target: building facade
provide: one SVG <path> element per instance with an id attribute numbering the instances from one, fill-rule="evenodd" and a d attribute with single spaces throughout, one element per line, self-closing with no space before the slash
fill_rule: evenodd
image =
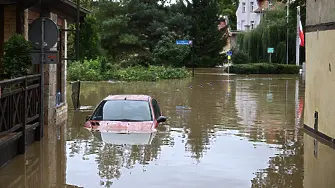
<path id="1" fill-rule="evenodd" d="M 16 105 L 21 107 L 16 107 L 16 112 L 9 108 L 6 108 L 1 105 L 1 118 L 14 123 L 8 124 L 1 121 L 0 126 L 0 150 L 4 152 L 0 156 L 0 167 L 6 163 L 18 154 L 23 154 L 31 141 L 40 140 L 43 134 L 47 139 L 56 137 L 55 129 L 60 126 L 64 126 L 67 120 L 66 84 L 67 70 L 67 31 L 69 23 L 75 23 L 77 16 L 77 8 L 76 4 L 69 0 L 0 0 L 0 60 L 4 54 L 4 44 L 15 34 L 22 34 L 28 40 L 28 29 L 30 24 L 36 19 L 40 17 L 50 18 L 58 26 L 59 32 L 58 43 L 54 46 L 59 52 L 59 61 L 55 64 L 44 64 L 44 72 L 41 72 L 40 65 L 32 64 L 31 70 L 31 74 L 41 80 L 41 74 L 44 78 L 44 87 L 42 97 L 40 92 L 41 82 L 35 85 L 37 91 L 29 95 L 27 87 L 22 86 L 20 90 L 25 90 L 25 94 L 18 94 Z M 7 104 L 8 92 L 2 95 L 5 89 L 1 90 L 5 82 L 11 83 L 16 80 L 27 79 L 27 77 L 22 77 L 16 79 L 1 81 L 0 89 L 0 104 Z M 34 113 L 31 111 L 38 111 L 34 119 L 38 118 L 38 123 L 26 125 L 29 114 Z M 81 22 L 88 12 L 86 9 L 80 8 L 79 15 Z M 46 146 L 51 153 L 56 146 L 54 142 L 49 142 Z M 43 96 L 44 102 L 43 104 L 44 114 L 41 114 L 40 101 Z M 34 97 L 37 104 L 26 102 L 31 100 Z M 55 151 L 51 156 L 58 155 Z M 40 117 L 44 117 L 44 122 L 42 122 Z M 60 93 L 60 97 L 56 97 L 57 93 Z M 9 105 L 13 106 L 13 101 Z M 21 118 L 17 118 L 19 113 Z M 18 124 L 20 128 L 16 128 Z M 19 152 L 17 148 L 21 148 Z M 12 117 L 15 120 L 11 121 Z M 2 64 L 0 63 L 0 69 Z"/>
<path id="2" fill-rule="evenodd" d="M 256 13 L 255 10 L 257 10 L 259 8 L 258 1 L 256 0 L 240 0 L 239 3 L 239 5 L 236 13 L 237 19 L 237 30 L 242 31 L 248 31 L 256 27 L 260 23 L 261 17 L 261 13 Z"/>
<path id="3" fill-rule="evenodd" d="M 333 13 L 335 9 L 335 0 L 324 0 L 320 1 L 310 0 L 306 0 L 306 27 L 305 31 L 306 41 L 306 70 L 305 103 L 304 120 L 305 128 L 328 140 L 333 143 L 335 143 L 335 100 L 333 94 L 335 94 L 335 55 L 334 53 L 335 43 L 331 41 L 335 41 L 335 14 Z"/>
<path id="4" fill-rule="evenodd" d="M 282 3 L 275 1 L 277 0 L 239 0 L 239 4 L 238 8 L 236 12 L 237 20 L 237 30 L 240 31 L 249 31 L 255 28 L 259 25 L 261 20 L 263 16 L 264 11 L 271 10 L 276 7 Z"/>
<path id="5" fill-rule="evenodd" d="M 0 17 L 1 21 L 0 26 L 0 60 L 4 53 L 3 48 L 5 43 L 13 34 L 17 33 L 22 34 L 28 39 L 28 30 L 29 26 L 33 21 L 41 16 L 49 18 L 55 22 L 60 30 L 60 34 L 58 43 L 56 47 L 60 54 L 59 62 L 56 64 L 46 64 L 44 67 L 44 76 L 45 80 L 44 87 L 45 88 L 44 95 L 44 115 L 45 125 L 52 124 L 58 124 L 63 123 L 66 119 L 67 110 L 66 95 L 67 53 L 67 32 L 65 32 L 69 23 L 74 22 L 76 18 L 76 4 L 68 0 L 53 0 L 41 1 L 48 3 L 44 5 L 37 3 L 40 1 L 32 2 L 32 5 L 24 9 L 18 0 L 18 2 L 12 1 L 9 3 L 0 4 Z M 39 65 L 32 65 L 32 73 L 40 73 Z M 56 93 L 61 92 L 60 104 L 56 106 Z M 89 12 L 83 8 L 81 11 L 81 17 L 82 17 Z"/>

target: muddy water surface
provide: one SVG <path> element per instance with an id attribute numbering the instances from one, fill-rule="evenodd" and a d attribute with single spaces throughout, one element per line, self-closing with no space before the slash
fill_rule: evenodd
<path id="1" fill-rule="evenodd" d="M 114 94 L 147 94 L 155 97 L 158 101 L 164 114 L 169 117 L 167 122 L 161 125 L 157 134 L 140 137 L 136 137 L 138 144 L 132 144 L 134 137 L 114 137 L 110 135 L 93 134 L 82 128 L 85 118 L 91 112 L 87 111 L 74 111 L 71 103 L 70 92 L 68 94 L 69 110 L 68 114 L 69 118 L 67 124 L 57 127 L 51 127 L 55 134 L 45 136 L 43 142 L 34 144 L 30 146 L 27 154 L 19 156 L 10 163 L 0 170 L 0 187 L 83 187 L 91 188 L 106 187 L 125 188 L 132 187 L 161 188 L 198 188 L 208 187 L 212 188 L 227 187 L 292 187 L 296 188 L 303 187 L 304 177 L 304 152 L 302 122 L 304 87 L 298 76 L 275 76 L 271 75 L 253 76 L 231 76 L 221 75 L 221 69 L 207 69 L 196 71 L 201 73 L 192 79 L 152 82 L 118 83 L 82 83 L 80 101 L 82 106 L 94 106 L 107 95 Z M 314 157 L 312 148 L 309 144 L 308 157 L 315 162 L 319 159 Z M 334 155 L 334 151 L 318 153 L 325 158 L 329 155 Z M 310 166 L 309 171 L 315 170 Z M 307 142 L 313 138 L 306 138 Z M 316 182 L 318 178 L 313 176 Z"/>

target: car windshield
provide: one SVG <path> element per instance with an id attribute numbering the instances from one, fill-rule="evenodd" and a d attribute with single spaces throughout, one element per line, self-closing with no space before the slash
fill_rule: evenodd
<path id="1" fill-rule="evenodd" d="M 94 113 L 92 117 L 92 120 L 96 120 L 115 121 L 152 121 L 152 117 L 151 112 L 148 101 L 144 101 L 124 100 L 105 100 L 100 103 L 98 107 Z"/>

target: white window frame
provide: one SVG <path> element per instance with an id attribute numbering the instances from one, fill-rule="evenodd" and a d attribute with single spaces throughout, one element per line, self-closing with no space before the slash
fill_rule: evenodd
<path id="1" fill-rule="evenodd" d="M 245 13 L 246 11 L 246 3 L 244 2 L 242 2 L 242 12 Z"/>
<path id="2" fill-rule="evenodd" d="M 250 2 L 250 12 L 253 12 L 254 10 L 254 2 Z"/>

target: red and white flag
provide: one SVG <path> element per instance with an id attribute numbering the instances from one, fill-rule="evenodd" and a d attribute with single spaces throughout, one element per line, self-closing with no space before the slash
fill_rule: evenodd
<path id="1" fill-rule="evenodd" d="M 301 20 L 299 20 L 299 44 L 300 46 L 304 46 L 305 43 L 303 30 Z"/>

